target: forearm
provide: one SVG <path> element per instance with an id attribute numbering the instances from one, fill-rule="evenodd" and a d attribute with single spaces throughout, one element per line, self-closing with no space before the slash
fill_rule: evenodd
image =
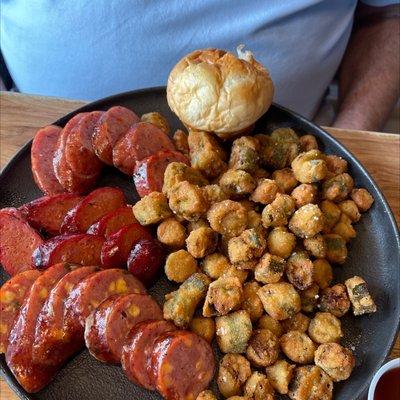
<path id="1" fill-rule="evenodd" d="M 399 50 L 400 46 L 400 19 L 394 17 L 380 20 L 368 25 L 358 27 L 354 31 L 341 66 L 339 78 L 339 104 L 337 117 L 334 124 L 335 127 L 349 128 L 365 130 L 380 130 L 387 119 L 399 97 L 400 91 L 400 74 L 399 70 L 400 62 Z"/>

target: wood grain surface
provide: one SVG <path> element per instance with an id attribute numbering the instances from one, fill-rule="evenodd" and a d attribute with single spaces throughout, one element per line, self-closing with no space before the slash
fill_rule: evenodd
<path id="1" fill-rule="evenodd" d="M 74 101 L 47 97 L 24 95 L 16 93 L 0 92 L 0 167 L 2 168 L 23 145 L 32 138 L 37 128 L 51 123 L 64 115 L 85 104 L 83 101 Z M 377 183 L 388 201 L 398 223 L 400 223 L 400 136 L 394 134 L 327 128 L 324 128 L 328 131 L 351 151 L 366 168 Z M 18 399 L 1 377 L 0 386 L 0 400 L 14 400 Z M 400 357 L 400 339 L 398 338 L 389 358 Z"/>

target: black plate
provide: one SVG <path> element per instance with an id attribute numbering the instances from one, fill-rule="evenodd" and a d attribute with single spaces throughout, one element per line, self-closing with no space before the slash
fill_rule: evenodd
<path id="1" fill-rule="evenodd" d="M 374 314 L 355 318 L 350 313 L 342 319 L 345 335 L 343 342 L 346 346 L 354 347 L 357 360 L 356 366 L 349 380 L 335 385 L 335 399 L 352 400 L 361 399 L 365 393 L 374 373 L 384 361 L 390 351 L 396 336 L 399 320 L 399 306 L 398 285 L 399 281 L 398 252 L 400 245 L 398 229 L 391 212 L 382 194 L 375 183 L 363 167 L 349 151 L 327 133 L 302 117 L 277 105 L 272 105 L 269 111 L 257 122 L 258 132 L 269 132 L 274 128 L 283 126 L 292 127 L 301 133 L 311 133 L 319 139 L 321 150 L 338 155 L 349 161 L 349 172 L 354 177 L 356 185 L 364 187 L 373 195 L 375 202 L 371 210 L 363 215 L 361 221 L 356 224 L 357 237 L 349 246 L 349 257 L 344 266 L 334 268 L 335 281 L 341 281 L 356 274 L 365 278 L 378 307 L 378 312 Z M 60 400 L 104 400 L 134 399 L 141 400 L 160 399 L 159 395 L 143 390 L 132 384 L 125 378 L 120 368 L 100 363 L 83 351 L 69 362 L 59 373 L 51 384 L 37 394 L 27 394 L 15 380 L 6 365 L 3 354 L 0 361 L 2 373 L 15 392 L 23 399 Z M 34 183 L 30 166 L 30 141 L 16 155 L 3 170 L 0 179 L 0 207 L 19 206 L 42 195 Z M 157 110 L 168 118 L 173 130 L 182 126 L 177 118 L 169 109 L 166 101 L 165 88 L 154 88 L 117 95 L 89 104 L 58 120 L 54 124 L 62 126 L 75 114 L 82 111 L 105 110 L 114 105 L 122 105 L 134 110 L 139 114 Z M 113 168 L 108 168 L 98 185 L 114 185 L 122 188 L 131 202 L 135 201 L 137 196 L 133 183 L 126 177 Z M 174 286 L 162 277 L 150 291 L 161 304 L 165 293 L 172 290 Z M 1 269 L 1 284 L 8 278 Z"/>

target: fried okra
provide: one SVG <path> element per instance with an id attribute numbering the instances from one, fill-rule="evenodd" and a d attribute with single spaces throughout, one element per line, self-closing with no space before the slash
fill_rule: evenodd
<path id="1" fill-rule="evenodd" d="M 294 175 L 293 170 L 290 168 L 283 168 L 285 169 L 275 170 L 272 174 L 272 178 L 276 183 L 280 189 L 283 193 L 289 193 L 297 186 L 298 182 Z"/>
<path id="2" fill-rule="evenodd" d="M 216 334 L 217 342 L 222 353 L 245 353 L 246 351 L 247 345 L 252 333 L 252 325 L 250 317 L 247 311 L 239 310 L 224 316 L 220 316 L 215 318 L 216 326 Z"/>
<path id="3" fill-rule="evenodd" d="M 207 218 L 213 230 L 223 235 L 230 237 L 238 236 L 246 229 L 248 220 L 248 212 L 244 206 L 237 202 L 230 200 L 226 200 L 212 205 L 207 214 Z"/>
<path id="4" fill-rule="evenodd" d="M 291 360 L 297 363 L 302 364 L 306 364 L 312 362 L 314 359 L 314 355 L 316 348 L 316 346 L 306 333 L 298 331 L 290 331 L 285 334 L 281 336 L 280 341 L 281 348 L 285 355 Z"/>
<path id="5" fill-rule="evenodd" d="M 258 169 L 259 157 L 259 148 L 260 146 L 258 140 L 254 137 L 244 136 L 237 139 L 233 142 L 230 156 L 229 165 L 229 169 L 241 170 L 246 171 L 251 173 L 256 171 Z"/>
<path id="6" fill-rule="evenodd" d="M 203 338 L 210 343 L 211 343 L 214 337 L 215 333 L 215 323 L 213 319 L 200 316 L 196 317 L 194 317 L 190 323 L 190 330 Z"/>
<path id="7" fill-rule="evenodd" d="M 295 287 L 300 290 L 305 290 L 313 284 L 313 277 L 314 267 L 312 262 L 309 258 L 306 252 L 300 251 L 292 253 L 292 254 L 287 261 L 286 271 L 286 275 L 290 283 Z"/>
<path id="8" fill-rule="evenodd" d="M 187 250 L 193 257 L 198 258 L 202 258 L 209 254 L 213 253 L 217 247 L 218 239 L 217 234 L 211 228 L 205 227 L 201 227 L 192 231 L 191 231 L 189 235 L 186 240 Z"/>
<path id="9" fill-rule="evenodd" d="M 326 244 L 326 259 L 332 263 L 343 264 L 346 260 L 348 252 L 347 250 L 346 243 L 345 239 L 341 236 L 337 234 L 327 234 L 323 236 Z"/>
<path id="10" fill-rule="evenodd" d="M 175 185 L 180 182 L 186 181 L 194 185 L 200 186 L 204 186 L 208 184 L 208 182 L 203 176 L 200 172 L 189 166 L 184 163 L 178 162 L 172 162 L 168 164 L 166 169 L 164 173 L 164 179 L 162 191 L 165 195 L 170 196 L 170 192 Z"/>
<path id="11" fill-rule="evenodd" d="M 234 277 L 222 276 L 209 285 L 203 308 L 203 316 L 208 317 L 219 316 L 228 314 L 231 311 L 239 308 L 243 300 L 243 289 L 242 284 L 238 278 Z"/>
<path id="12" fill-rule="evenodd" d="M 157 237 L 160 242 L 168 247 L 177 249 L 185 247 L 186 233 L 186 229 L 179 221 L 172 217 L 165 220 L 158 225 L 157 230 Z"/>
<path id="13" fill-rule="evenodd" d="M 252 210 L 248 212 L 248 228 L 255 228 L 257 229 L 262 227 L 262 221 L 261 214 L 260 214 L 255 211 Z"/>
<path id="14" fill-rule="evenodd" d="M 307 152 L 311 150 L 318 150 L 318 145 L 317 140 L 314 135 L 308 134 L 306 135 L 304 135 L 299 138 L 301 151 L 303 152 Z"/>
<path id="15" fill-rule="evenodd" d="M 203 195 L 208 204 L 210 205 L 229 199 L 229 194 L 224 191 L 219 185 L 213 184 L 211 185 L 207 185 L 203 187 L 202 186 Z"/>
<path id="16" fill-rule="evenodd" d="M 323 158 L 323 154 L 318 150 L 312 150 L 300 154 L 292 161 L 291 166 L 293 170 L 295 176 L 298 181 L 302 183 L 315 183 L 322 180 L 326 177 L 327 172 L 327 167 L 325 162 Z"/>
<path id="17" fill-rule="evenodd" d="M 270 315 L 266 314 L 261 316 L 257 323 L 257 329 L 267 329 L 271 331 L 275 336 L 279 338 L 283 333 L 283 329 L 280 322 L 270 316 Z"/>
<path id="18" fill-rule="evenodd" d="M 274 364 L 266 368 L 266 373 L 269 381 L 272 386 L 278 393 L 283 394 L 287 394 L 289 390 L 289 384 L 293 376 L 295 365 L 290 365 L 287 361 L 283 360 L 277 360 Z"/>
<path id="19" fill-rule="evenodd" d="M 334 203 L 328 200 L 323 200 L 319 205 L 320 208 L 323 214 L 324 218 L 325 225 L 323 229 L 324 233 L 329 233 L 339 220 L 341 215 L 341 211 L 339 207 Z"/>
<path id="20" fill-rule="evenodd" d="M 267 205 L 263 210 L 262 215 L 262 223 L 265 228 L 283 226 L 287 225 L 289 219 L 295 211 L 295 205 L 294 201 L 291 196 L 284 194 L 278 193 L 272 203 Z"/>
<path id="21" fill-rule="evenodd" d="M 272 255 L 266 252 L 258 262 L 254 271 L 256 280 L 265 284 L 270 283 L 275 283 L 279 282 L 282 277 L 286 267 L 286 263 L 284 259 L 278 256 Z"/>
<path id="22" fill-rule="evenodd" d="M 333 383 L 330 377 L 320 368 L 314 365 L 308 365 L 306 366 L 302 366 L 295 369 L 294 376 L 289 386 L 289 390 L 288 394 L 291 400 L 332 400 Z"/>
<path id="23" fill-rule="evenodd" d="M 322 235 L 319 234 L 315 236 L 310 238 L 307 238 L 303 240 L 303 244 L 305 248 L 313 257 L 318 258 L 322 258 L 326 257 L 326 244 L 324 239 Z"/>
<path id="24" fill-rule="evenodd" d="M 280 320 L 288 319 L 300 311 L 301 305 L 300 296 L 292 285 L 286 282 L 279 282 L 265 285 L 257 292 L 263 304 L 264 309 L 269 315 L 275 319 Z"/>
<path id="25" fill-rule="evenodd" d="M 339 318 L 346 314 L 349 310 L 350 306 L 350 301 L 346 289 L 345 285 L 341 284 L 337 284 L 323 290 L 320 300 L 319 307 L 321 311 L 328 312 Z"/>
<path id="26" fill-rule="evenodd" d="M 355 203 L 360 211 L 363 212 L 367 211 L 372 205 L 374 201 L 374 200 L 372 196 L 366 189 L 362 188 L 356 188 L 351 191 L 351 197 L 352 199 Z"/>
<path id="27" fill-rule="evenodd" d="M 201 273 L 195 273 L 189 277 L 186 281 L 182 283 L 178 290 L 167 294 L 165 297 L 166 301 L 163 308 L 164 319 L 173 321 L 175 325 L 181 328 L 185 328 L 189 326 L 195 311 L 199 303 L 205 298 L 210 280 L 207 276 Z"/>
<path id="28" fill-rule="evenodd" d="M 361 216 L 360 212 L 356 204 L 353 200 L 348 199 L 343 201 L 338 204 L 338 206 L 342 212 L 344 214 L 348 216 L 352 222 L 357 222 L 360 220 Z"/>
<path id="29" fill-rule="evenodd" d="M 340 235 L 344 240 L 345 242 L 349 242 L 352 239 L 356 237 L 356 232 L 355 230 L 349 221 L 343 222 L 344 221 L 340 221 L 332 228 L 332 233 Z"/>
<path id="30" fill-rule="evenodd" d="M 248 345 L 246 352 L 247 358 L 254 366 L 259 367 L 266 367 L 275 363 L 278 358 L 279 352 L 279 340 L 270 330 L 266 329 L 258 329 L 254 330 L 250 339 Z"/>
<path id="31" fill-rule="evenodd" d="M 346 173 L 342 173 L 331 178 L 323 182 L 322 187 L 322 197 L 325 199 L 336 202 L 340 202 L 344 200 L 348 197 L 354 186 L 354 182 L 351 176 Z"/>
<path id="32" fill-rule="evenodd" d="M 243 386 L 251 374 L 250 362 L 243 356 L 239 354 L 226 354 L 220 362 L 217 379 L 217 383 L 219 390 L 224 397 L 228 397 L 237 395 L 241 393 Z"/>
<path id="33" fill-rule="evenodd" d="M 196 185 L 192 184 L 187 181 L 183 181 L 176 184 L 169 192 L 169 205 L 172 211 L 178 216 L 189 221 L 195 221 L 197 220 L 206 213 L 208 206 L 202 192 L 201 188 Z"/>
<path id="34" fill-rule="evenodd" d="M 332 314 L 328 312 L 317 312 L 314 317 L 311 321 L 308 328 L 308 333 L 311 339 L 315 342 L 320 344 L 327 343 L 338 342 L 343 336 L 340 320 Z"/>
<path id="35" fill-rule="evenodd" d="M 260 179 L 257 184 L 257 186 L 254 191 L 251 195 L 250 198 L 252 201 L 266 205 L 272 203 L 280 189 L 276 182 L 270 179 Z"/>
<path id="36" fill-rule="evenodd" d="M 326 343 L 319 346 L 315 353 L 315 364 L 328 374 L 334 382 L 342 381 L 348 379 L 355 365 L 355 360 L 354 356 L 350 350 L 345 348 L 337 343 Z"/>
<path id="37" fill-rule="evenodd" d="M 177 129 L 174 134 L 173 137 L 173 141 L 176 148 L 179 151 L 186 155 L 190 154 L 189 153 L 188 136 L 183 130 Z"/>
<path id="38" fill-rule="evenodd" d="M 175 282 L 179 283 L 183 282 L 196 272 L 197 268 L 197 263 L 194 257 L 190 253 L 182 249 L 175 252 L 170 253 L 166 259 L 165 268 L 165 273 L 168 279 Z"/>
<path id="39" fill-rule="evenodd" d="M 328 177 L 330 178 L 337 175 L 347 172 L 347 165 L 348 167 L 347 161 L 339 156 L 335 155 L 325 155 L 325 157 L 324 157 L 328 170 Z"/>
<path id="40" fill-rule="evenodd" d="M 207 220 L 202 218 L 199 219 L 195 221 L 189 221 L 187 225 L 187 232 L 188 234 L 194 230 L 199 228 L 202 227 L 210 227 L 210 226 Z"/>
<path id="41" fill-rule="evenodd" d="M 302 333 L 307 332 L 310 322 L 310 318 L 300 312 L 296 314 L 292 317 L 281 322 L 284 332 L 295 331 L 304 332 Z"/>
<path id="42" fill-rule="evenodd" d="M 333 278 L 333 274 L 331 265 L 329 263 L 326 259 L 321 258 L 313 261 L 314 269 L 314 282 L 322 289 L 328 288 Z"/>
<path id="43" fill-rule="evenodd" d="M 291 193 L 291 197 L 294 199 L 296 208 L 300 208 L 307 204 L 316 204 L 318 197 L 318 192 L 317 188 L 315 184 L 310 184 L 304 183 L 296 187 L 295 187 Z"/>
<path id="44" fill-rule="evenodd" d="M 243 285 L 246 281 L 248 276 L 248 271 L 246 270 L 240 270 L 234 266 L 232 264 L 228 269 L 223 275 L 229 277 L 234 277 L 238 278 L 241 282 Z"/>
<path id="45" fill-rule="evenodd" d="M 262 229 L 247 229 L 238 236 L 230 239 L 228 243 L 228 253 L 230 261 L 235 264 L 238 263 L 247 262 L 255 259 L 261 257 L 261 256 L 265 250 L 267 243 L 264 237 L 264 233 Z M 246 267 L 241 269 L 247 269 Z"/>
<path id="46" fill-rule="evenodd" d="M 259 372 L 253 372 L 251 376 L 248 379 L 245 385 L 244 392 L 245 396 L 251 399 L 256 400 L 274 400 L 274 390 L 267 377 L 263 374 Z"/>
<path id="47" fill-rule="evenodd" d="M 307 312 L 308 313 L 313 312 L 317 305 L 319 296 L 319 286 L 315 283 L 308 288 L 299 292 L 301 303 L 301 308 L 303 312 Z"/>
<path id="48" fill-rule="evenodd" d="M 247 171 L 229 169 L 224 173 L 221 176 L 219 180 L 219 184 L 224 191 L 229 194 L 230 197 L 238 199 L 249 195 L 253 192 L 256 187 L 256 182 L 252 176 Z"/>
<path id="49" fill-rule="evenodd" d="M 358 276 L 354 276 L 354 277 L 347 279 L 345 283 L 351 304 L 352 304 L 353 314 L 357 316 L 362 315 L 368 313 L 372 313 L 376 312 L 377 308 L 368 290 L 366 282 L 362 278 Z"/>
<path id="50" fill-rule="evenodd" d="M 321 232 L 324 226 L 324 222 L 323 213 L 317 205 L 312 204 L 308 204 L 298 209 L 293 215 L 289 222 L 289 229 L 297 236 L 303 238 L 308 238 L 312 237 Z"/>
<path id="51" fill-rule="evenodd" d="M 140 200 L 132 207 L 133 213 L 135 217 L 141 225 L 148 225 L 157 223 L 173 215 L 168 205 L 167 199 L 163 193 L 157 192 L 153 192 L 146 196 L 145 196 Z"/>
<path id="52" fill-rule="evenodd" d="M 148 122 L 156 126 L 162 130 L 166 135 L 169 135 L 170 131 L 170 129 L 169 124 L 167 120 L 164 116 L 157 112 L 152 112 L 144 114 L 141 117 L 141 121 L 144 122 Z"/>
<path id="53" fill-rule="evenodd" d="M 217 400 L 217 398 L 211 390 L 204 390 L 206 391 L 202 391 L 197 397 L 196 400 Z"/>
<path id="54" fill-rule="evenodd" d="M 251 281 L 244 284 L 243 289 L 243 301 L 241 306 L 243 310 L 248 311 L 252 323 L 257 321 L 262 315 L 264 310 L 260 299 L 257 293 L 261 286 L 255 281 Z"/>
<path id="55" fill-rule="evenodd" d="M 195 169 L 201 171 L 203 175 L 209 178 L 214 178 L 218 176 L 227 169 L 227 165 L 225 161 L 227 161 L 227 155 L 216 139 L 211 133 L 195 131 L 189 130 L 188 142 L 190 153 L 191 166 Z"/>
<path id="56" fill-rule="evenodd" d="M 277 256 L 285 259 L 288 258 L 293 251 L 296 245 L 296 238 L 294 234 L 290 232 L 288 232 L 286 228 L 281 227 L 277 227 L 272 230 L 269 234 L 267 240 L 267 245 L 270 253 Z"/>
<path id="57" fill-rule="evenodd" d="M 201 262 L 201 268 L 204 273 L 213 279 L 217 279 L 223 275 L 229 268 L 231 266 L 227 257 L 220 253 L 214 253 L 206 256 Z"/>

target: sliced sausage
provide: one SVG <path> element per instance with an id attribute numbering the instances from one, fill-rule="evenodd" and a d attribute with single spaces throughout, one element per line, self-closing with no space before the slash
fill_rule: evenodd
<path id="1" fill-rule="evenodd" d="M 36 280 L 32 286 L 28 296 L 25 300 L 15 324 L 10 333 L 9 338 L 9 344 L 6 353 L 6 361 L 9 368 L 23 388 L 30 393 L 36 392 L 43 388 L 53 377 L 58 369 L 34 364 L 32 357 L 32 349 L 34 341 L 37 319 L 41 310 L 49 295 L 51 290 L 61 278 L 76 267 L 68 264 L 55 264 L 47 270 L 40 276 Z"/>
<path id="2" fill-rule="evenodd" d="M 149 320 L 161 320 L 163 317 L 162 311 L 157 302 L 148 295 L 140 294 L 130 294 L 128 295 L 110 297 L 101 303 L 90 315 L 86 320 L 85 331 L 85 343 L 90 353 L 97 359 L 103 362 L 116 363 L 120 362 L 123 347 L 126 343 L 129 332 L 137 323 Z"/>
<path id="3" fill-rule="evenodd" d="M 105 163 L 109 165 L 113 165 L 112 150 L 115 144 L 123 134 L 124 135 L 132 124 L 139 122 L 139 118 L 133 111 L 121 106 L 114 106 L 109 109 L 101 118 L 92 135 L 92 145 L 97 156 Z"/>
<path id="4" fill-rule="evenodd" d="M 124 173 L 131 176 L 134 172 L 136 162 L 144 159 L 145 158 L 162 150 L 175 150 L 173 143 L 170 139 L 161 129 L 150 123 L 144 122 L 140 122 L 132 126 L 125 135 L 120 138 L 113 148 L 113 163 L 115 167 L 119 169 Z"/>
<path id="5" fill-rule="evenodd" d="M 106 268 L 126 266 L 129 255 L 132 248 L 139 240 L 144 239 L 153 240 L 152 236 L 148 230 L 139 224 L 135 223 L 124 227 L 115 233 L 106 238 L 101 253 L 101 259 L 102 265 Z"/>
<path id="6" fill-rule="evenodd" d="M 64 188 L 59 182 L 55 175 L 52 162 L 57 148 L 58 140 L 61 134 L 62 128 L 52 125 L 41 128 L 38 130 L 33 139 L 31 149 L 31 168 L 34 179 L 37 185 L 43 193 L 50 195 L 56 194 L 64 192 Z"/>
<path id="7" fill-rule="evenodd" d="M 98 221 L 89 227 L 87 233 L 92 234 L 105 236 L 106 238 L 115 233 L 122 228 L 137 222 L 137 221 L 133 214 L 132 207 L 127 205 L 115 210 L 107 214 Z"/>
<path id="8" fill-rule="evenodd" d="M 92 135 L 100 119 L 104 113 L 103 111 L 94 111 L 84 116 L 70 133 L 67 138 L 65 146 L 65 155 L 66 161 L 75 175 L 85 178 L 97 178 L 101 172 L 103 164 L 96 155 L 92 146 Z"/>
<path id="9" fill-rule="evenodd" d="M 146 290 L 141 282 L 126 270 L 118 269 L 108 269 L 96 273 L 85 279 L 73 289 L 65 303 L 65 328 L 75 340 L 84 340 L 84 333 L 85 319 L 89 316 L 93 309 L 97 308 L 102 301 L 113 295 L 122 295 L 134 293 L 139 294 L 146 294 Z"/>
<path id="10" fill-rule="evenodd" d="M 33 251 L 43 243 L 43 239 L 23 218 L 22 214 L 18 210 L 6 209 L 0 211 L 0 263 L 8 274 L 12 276 L 25 270 L 32 268 L 31 261 Z"/>
<path id="11" fill-rule="evenodd" d="M 149 390 L 155 390 L 152 379 L 151 370 L 152 366 L 151 359 L 155 343 L 161 334 L 176 330 L 175 325 L 168 321 L 162 320 L 154 320 L 137 324 L 130 332 L 127 343 L 123 348 L 121 358 L 121 362 L 123 370 L 128 379 L 137 384 Z"/>
<path id="12" fill-rule="evenodd" d="M 68 211 L 75 207 L 82 199 L 82 197 L 74 194 L 65 193 L 51 196 L 45 196 L 32 201 L 21 206 L 20 210 L 31 226 L 38 230 L 42 230 L 52 235 L 59 235 L 60 231 L 61 225 Z"/>
<path id="13" fill-rule="evenodd" d="M 162 192 L 164 177 L 164 173 L 169 163 L 174 162 L 181 162 L 190 166 L 188 158 L 181 153 L 177 151 L 163 150 L 165 151 L 160 151 L 155 154 L 145 158 L 142 160 L 137 162 L 135 168 L 133 177 L 136 189 L 140 197 L 143 197 L 154 191 Z"/>
<path id="14" fill-rule="evenodd" d="M 67 262 L 82 265 L 101 265 L 101 251 L 104 241 L 104 237 L 95 235 L 83 234 L 77 234 L 75 235 L 61 235 L 50 239 L 39 246 L 32 254 L 32 265 L 39 269 L 45 269 L 58 262 Z"/>
<path id="15" fill-rule="evenodd" d="M 9 334 L 23 302 L 27 296 L 33 284 L 41 274 L 41 272 L 36 270 L 27 270 L 16 275 L 6 282 L 0 289 L 0 354 L 6 352 Z"/>
<path id="16" fill-rule="evenodd" d="M 153 373 L 154 385 L 159 392 L 166 400 L 187 399 L 196 399 L 200 392 L 206 389 L 211 381 L 214 374 L 215 362 L 213 352 L 209 343 L 199 336 L 189 331 L 174 331 L 163 334 L 159 337 L 155 344 L 152 356 Z"/>
<path id="17" fill-rule="evenodd" d="M 62 224 L 61 229 L 61 233 L 85 233 L 91 225 L 110 212 L 119 208 L 126 204 L 126 199 L 124 194 L 120 189 L 109 187 L 103 187 L 93 191 L 88 195 L 79 203 L 73 209 L 68 212 Z"/>
<path id="18" fill-rule="evenodd" d="M 78 341 L 74 340 L 65 328 L 64 322 L 65 302 L 69 295 L 76 285 L 85 278 L 100 270 L 95 266 L 83 266 L 68 273 L 61 278 L 51 291 L 38 317 L 34 344 L 32 353 L 34 362 L 40 364 L 59 366 L 71 356 L 82 348 L 82 341 Z"/>

